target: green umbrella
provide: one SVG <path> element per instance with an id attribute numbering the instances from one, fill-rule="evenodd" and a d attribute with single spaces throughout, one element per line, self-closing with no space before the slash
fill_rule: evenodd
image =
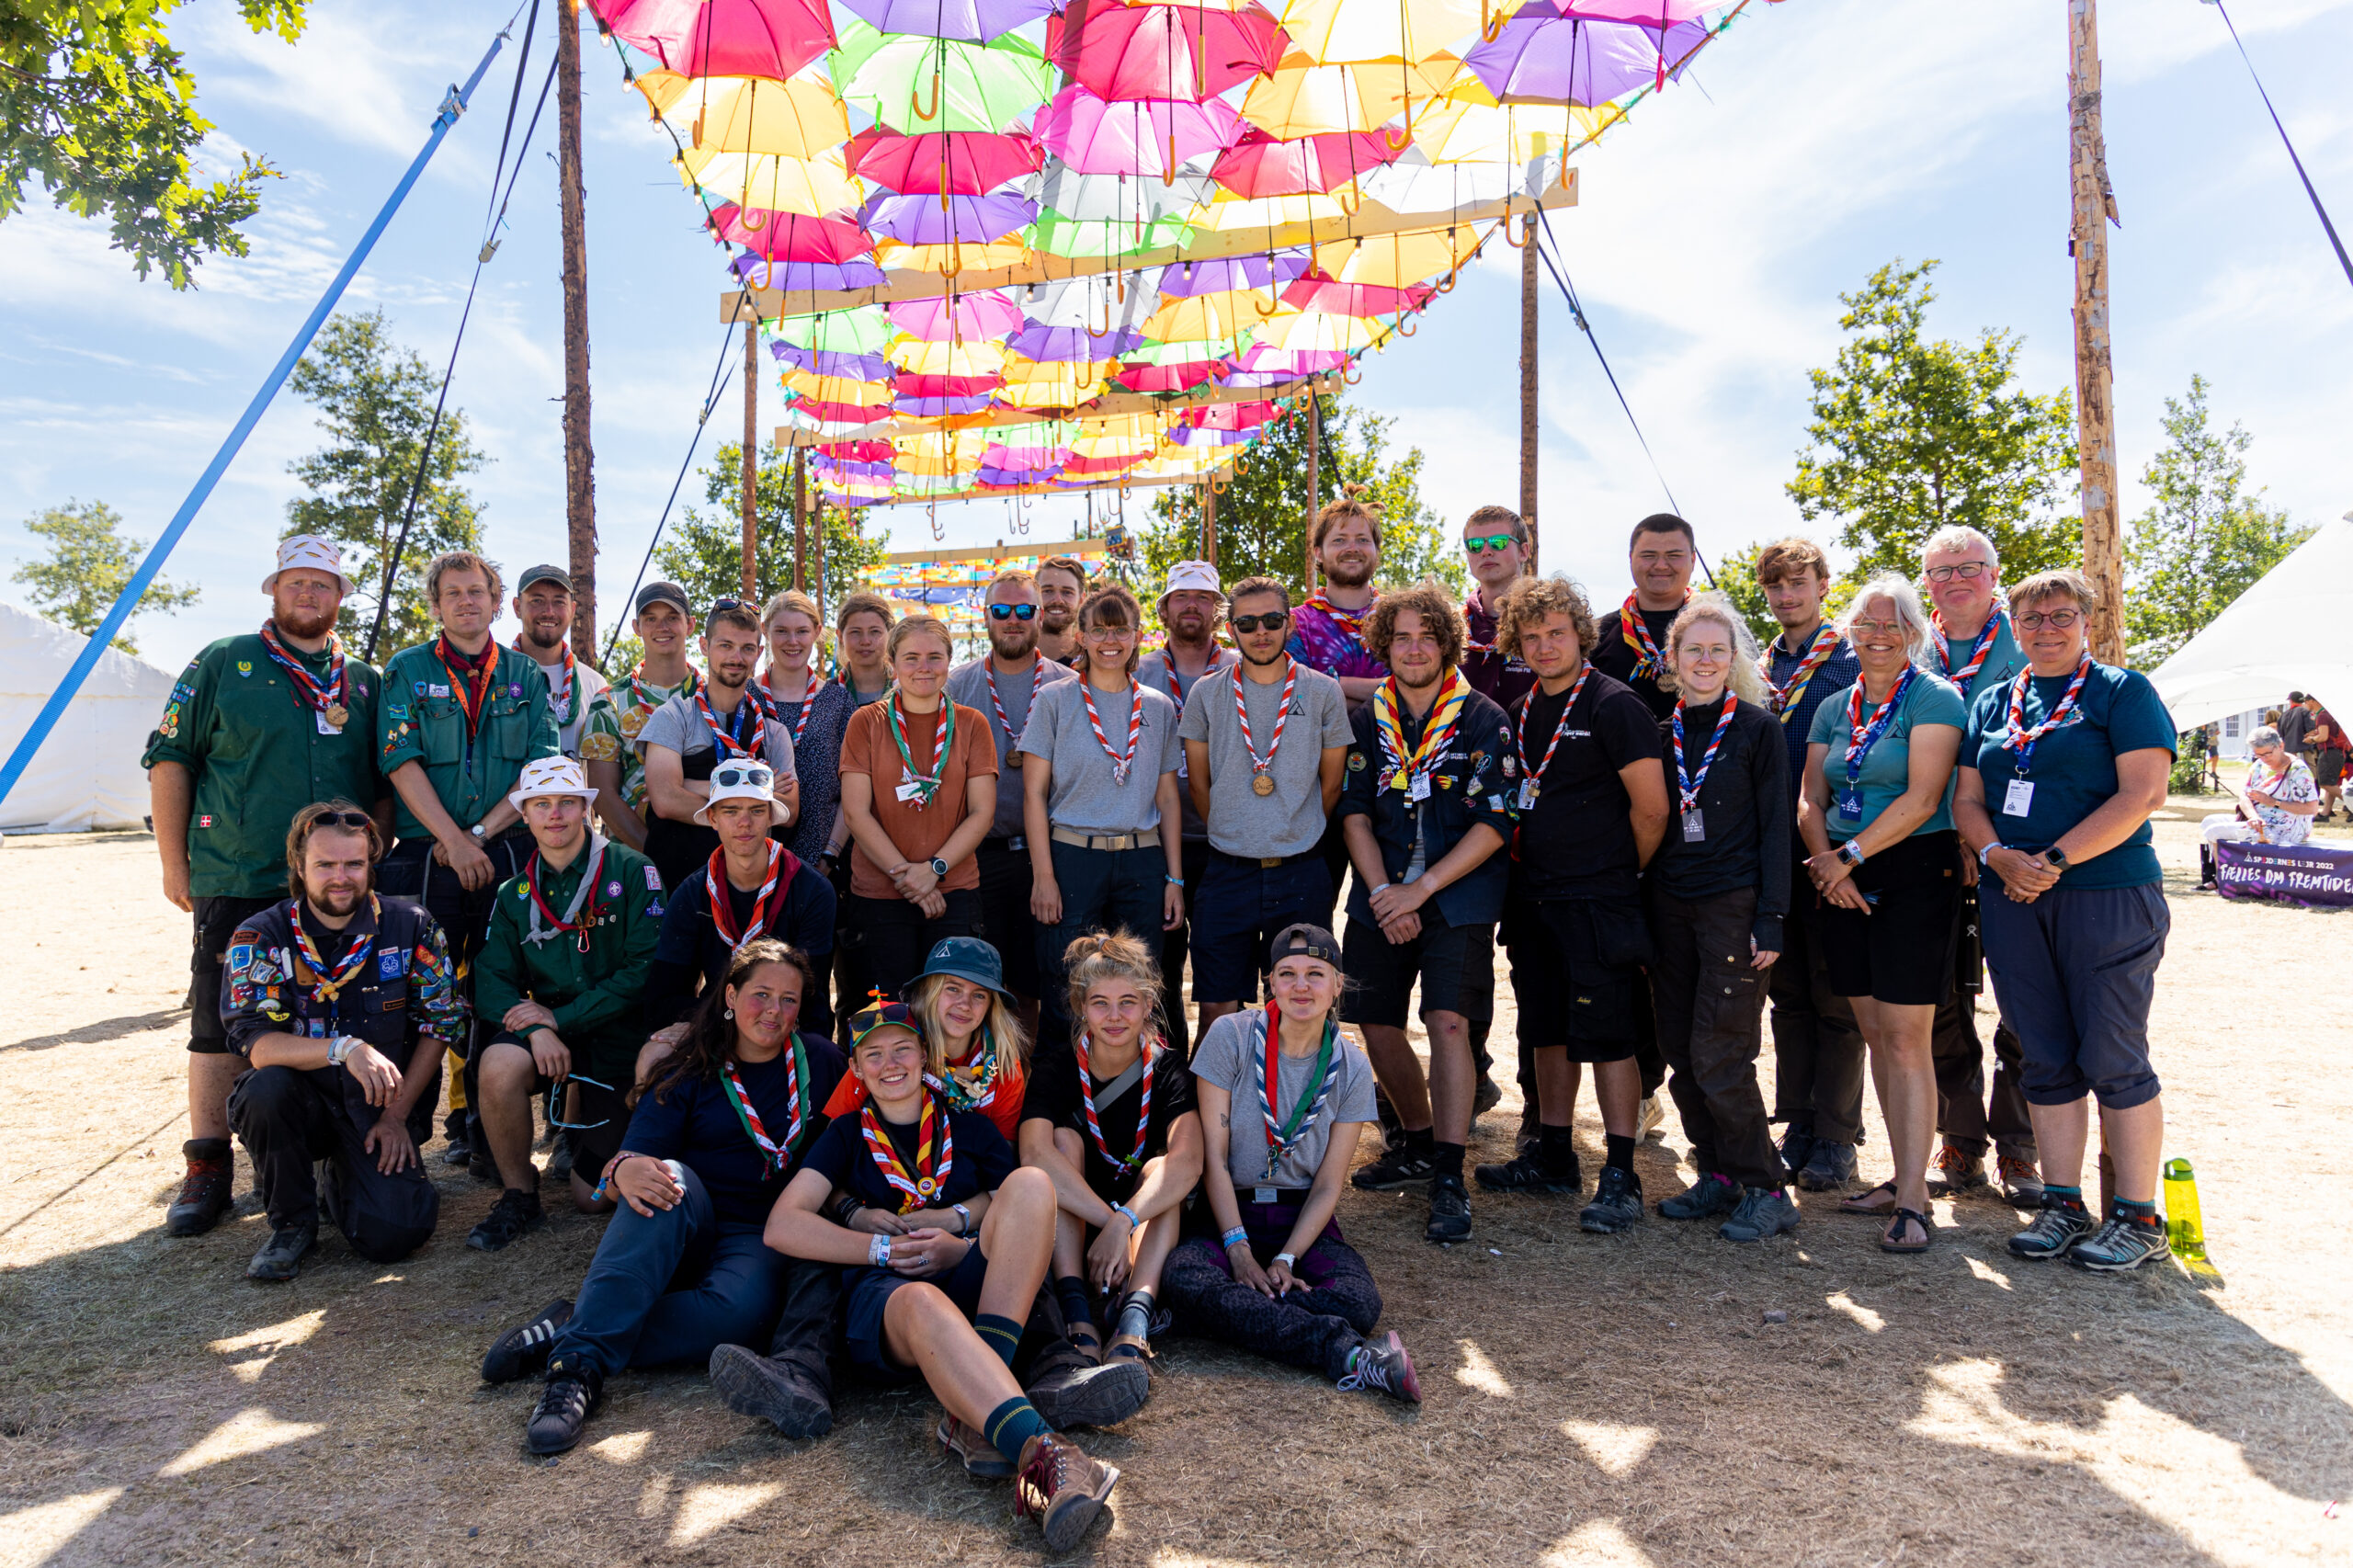
<path id="1" fill-rule="evenodd" d="M 1136 350 L 1122 354 L 1120 358 L 1125 362 L 1164 366 L 1193 363 L 1213 358 L 1235 358 L 1245 351 L 1251 340 L 1247 334 L 1225 339 L 1169 344 L 1147 344 Z"/>
<path id="2" fill-rule="evenodd" d="M 767 325 L 779 339 L 800 347 L 819 351 L 865 355 L 880 353 L 897 332 L 881 305 L 871 305 L 805 314 L 781 316 Z"/>
<path id="3" fill-rule="evenodd" d="M 1059 84 L 1059 74 L 1035 44 L 1010 33 L 985 45 L 909 34 L 884 34 L 854 18 L 838 28 L 838 46 L 829 58 L 830 74 L 845 102 L 864 109 L 892 130 L 909 134 L 945 132 L 1002 132 L 1018 118 L 1045 103 Z"/>
<path id="4" fill-rule="evenodd" d="M 1129 256 L 1165 247 L 1189 244 L 1193 226 L 1180 216 L 1171 216 L 1145 223 L 1140 229 L 1134 221 L 1074 219 L 1051 210 L 1042 211 L 1027 233 L 1027 242 L 1032 250 L 1069 258 Z"/>

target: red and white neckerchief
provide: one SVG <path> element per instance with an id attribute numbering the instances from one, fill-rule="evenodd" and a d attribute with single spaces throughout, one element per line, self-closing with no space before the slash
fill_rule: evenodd
<path id="1" fill-rule="evenodd" d="M 346 658 L 339 636 L 331 631 L 328 635 L 330 663 L 327 679 L 322 684 L 281 641 L 273 619 L 263 623 L 259 633 L 269 657 L 286 671 L 299 699 L 337 729 L 347 717 L 346 692 Z"/>
<path id="2" fill-rule="evenodd" d="M 551 677 L 549 682 L 551 711 L 559 726 L 569 723 L 572 716 L 572 705 L 575 686 L 576 656 L 567 638 L 559 644 L 562 653 L 561 665 L 561 682 Z M 515 651 L 531 658 L 518 638 Z M 541 665 L 542 674 L 548 667 Z"/>
<path id="3" fill-rule="evenodd" d="M 903 1196 L 898 1212 L 904 1214 L 929 1203 L 943 1191 L 953 1165 L 952 1126 L 949 1116 L 927 1087 L 921 1113 L 915 1169 L 911 1176 L 881 1126 L 873 1102 L 870 1097 L 861 1111 L 861 1131 L 870 1153 L 887 1184 Z M 938 1138 L 935 1152 L 935 1128 Z"/>
<path id="4" fill-rule="evenodd" d="M 1171 698 L 1181 716 L 1189 690 L 1183 683 L 1174 657 L 1167 646 L 1154 651 L 1160 661 Z M 1221 658 L 1225 650 L 1212 644 L 1208 665 L 1200 678 L 1205 678 L 1221 667 Z"/>
<path id="5" fill-rule="evenodd" d="M 560 917 L 550 905 L 541 886 L 543 858 L 535 852 L 523 875 L 524 895 L 532 906 L 532 919 L 523 939 L 532 947 L 563 934 L 574 935 L 577 950 L 585 954 L 590 950 L 590 932 L 598 922 L 599 909 L 597 895 L 607 840 L 592 834 L 583 858 L 574 864 L 583 864 L 581 880 L 565 912 Z"/>
<path id="6" fill-rule="evenodd" d="M 1931 608 L 1930 617 L 1942 672 L 1948 680 L 1961 689 L 1964 697 L 1972 696 L 1971 686 L 1989 656 L 2008 619 L 2006 608 L 1997 602 L 1974 641 L 1966 665 L 1957 672 L 1954 668 L 1950 641 L 1946 631 L 1940 611 Z"/>
<path id="7" fill-rule="evenodd" d="M 2041 738 L 2070 721 L 2094 663 L 2088 652 L 2081 654 L 2074 676 L 2056 706 L 2031 730 L 2026 725 L 2023 710 L 2024 699 L 2033 674 L 2031 668 L 2022 670 L 2011 684 L 2005 732 L 2002 747 L 2016 754 L 2015 770 L 2020 777 L 2028 774 L 2034 748 Z"/>
<path id="8" fill-rule="evenodd" d="M 1517 655 L 1504 654 L 1496 643 L 1481 640 L 1470 631 L 1473 615 L 1487 615 L 1477 590 L 1466 597 L 1463 608 L 1466 653 L 1474 653 L 1502 656 L 1506 661 L 1507 670 L 1525 673 L 1529 667 Z M 1492 621 L 1496 618 L 1486 616 Z"/>
<path id="9" fill-rule="evenodd" d="M 1125 786 L 1139 746 L 1143 711 L 1141 688 L 1131 676 L 1125 687 L 1132 708 L 1124 753 L 1113 749 L 1100 721 L 1094 696 L 1094 686 L 1090 677 L 1081 676 L 1083 699 L 1094 736 L 1110 761 L 1114 785 Z"/>
<path id="10" fill-rule="evenodd" d="M 783 1054 L 786 1063 L 790 1119 L 781 1143 L 770 1138 L 739 1076 L 733 1061 L 722 1061 L 722 1086 L 747 1135 L 761 1152 L 765 1165 L 779 1175 L 787 1168 L 813 1106 L 804 1106 L 802 1063 L 804 1050 L 796 1038 L 789 1038 Z"/>
<path id="11" fill-rule="evenodd" d="M 984 676 L 997 725 L 1006 735 L 1008 752 L 1018 750 L 1021 736 L 1014 733 L 999 695 L 994 669 L 994 654 L 983 659 Z M 1025 732 L 1029 715 L 1034 713 L 1038 697 L 1043 682 L 1046 662 L 1042 655 L 1033 655 L 1036 660 L 1028 708 L 1025 711 Z"/>
<path id="12" fill-rule="evenodd" d="M 1654 677 L 1665 670 L 1666 661 L 1639 609 L 1637 594 L 1630 592 L 1620 609 L 1620 634 L 1622 639 L 1637 654 L 1637 662 L 1629 678 Z M 1688 604 L 1690 593 L 1687 587 L 1684 603 Z"/>
<path id="13" fill-rule="evenodd" d="M 804 667 L 802 673 L 804 683 L 804 693 L 799 700 L 800 713 L 791 727 L 791 740 L 797 754 L 802 744 L 805 732 L 817 704 L 816 699 L 823 687 L 813 669 Z M 774 670 L 772 666 L 761 678 L 759 683 L 766 691 L 772 704 L 779 706 L 786 700 L 778 694 L 773 685 Z"/>
<path id="14" fill-rule="evenodd" d="M 290 912 L 297 952 L 317 978 L 309 989 L 309 1000 L 334 1011 L 339 990 L 358 977 L 366 965 L 381 918 L 381 903 L 372 892 L 369 897 L 371 918 L 368 927 L 352 933 L 347 952 L 332 966 L 324 960 L 303 924 L 301 903 L 296 900 Z"/>
<path id="15" fill-rule="evenodd" d="M 1575 681 L 1570 687 L 1540 762 L 1531 767 L 1529 761 L 1526 733 L 1528 718 L 1541 689 L 1530 693 L 1524 703 L 1515 735 L 1515 748 L 1521 771 L 1523 798 L 1530 805 L 1540 790 L 1540 782 L 1568 729 L 1567 720 L 1584 687 L 1595 668 L 1588 660 L 1584 665 Z"/>
<path id="16" fill-rule="evenodd" d="M 1769 709 L 1786 724 L 1816 674 L 1836 650 L 1841 638 L 1836 628 L 1826 623 L 1818 630 L 1786 683 L 1777 684 L 1771 677 L 1772 653 L 1770 647 L 1757 661 L 1757 672 L 1768 690 Z"/>
<path id="17" fill-rule="evenodd" d="M 1131 1153 L 1123 1158 L 1112 1153 L 1101 1130 L 1094 1096 L 1088 1037 L 1083 1031 L 1074 1038 L 1085 1119 L 1090 1138 L 1104 1162 L 1117 1172 L 1132 1175 L 1144 1163 L 1150 1133 L 1149 1119 L 1153 1085 L 1154 1056 L 1149 1046 L 1140 1046 L 1142 1069 L 1136 1122 L 1135 1144 Z"/>
<path id="18" fill-rule="evenodd" d="M 733 918 L 723 848 L 714 850 L 705 869 L 710 919 L 732 955 L 746 942 L 763 935 L 769 921 L 780 911 L 785 897 L 780 869 L 784 854 L 781 844 L 767 839 L 767 862 L 764 881 L 757 892 L 751 913 L 741 930 L 733 929 Z"/>
<path id="19" fill-rule="evenodd" d="M 710 703 L 707 686 L 693 693 L 697 708 L 712 734 L 721 760 L 747 759 L 758 760 L 763 750 L 765 718 L 762 703 L 756 699 L 749 686 L 745 687 L 734 712 L 722 721 Z M 733 733 L 739 730 L 748 731 L 748 740 Z"/>
<path id="20" fill-rule="evenodd" d="M 1278 712 L 1267 754 L 1262 759 L 1255 746 L 1244 687 L 1245 673 L 1240 662 L 1233 667 L 1233 686 L 1240 731 L 1255 778 L 1263 778 L 1268 775 L 1275 760 L 1285 726 L 1291 712 L 1299 664 L 1286 653 L 1287 676 L 1279 701 Z"/>

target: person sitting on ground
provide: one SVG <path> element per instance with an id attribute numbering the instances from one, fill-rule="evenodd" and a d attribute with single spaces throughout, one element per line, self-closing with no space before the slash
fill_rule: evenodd
<path id="1" fill-rule="evenodd" d="M 1360 1133 L 1375 1118 L 1372 1071 L 1361 1050 L 1340 1035 L 1335 1017 L 1343 984 L 1338 942 L 1324 928 L 1295 923 L 1278 933 L 1270 947 L 1272 1002 L 1263 1010 L 1221 1016 L 1204 1031 L 1192 1062 L 1204 1138 L 1204 1190 L 1219 1235 L 1193 1235 L 1176 1249 L 1164 1271 L 1166 1298 L 1177 1327 L 1331 1377 L 1343 1391 L 1369 1390 L 1418 1404 L 1421 1395 L 1412 1359 L 1395 1331 L 1369 1339 L 1381 1313 L 1381 1297 L 1363 1259 L 1344 1240 L 1333 1217 Z"/>
<path id="2" fill-rule="evenodd" d="M 350 801 L 337 800 L 300 809 L 285 841 L 293 896 L 244 919 L 228 938 L 220 1016 L 227 1044 L 247 1065 L 228 1097 L 229 1120 L 248 1151 L 271 1231 L 245 1271 L 256 1281 L 290 1281 L 315 1242 L 322 1207 L 358 1255 L 376 1264 L 401 1259 L 430 1238 L 438 1220 L 439 1193 L 423 1171 L 416 1148 L 430 1138 L 444 1051 L 465 1037 L 467 1017 L 440 928 L 414 902 L 379 900 L 371 883 L 382 840 L 373 817 Z"/>
<path id="3" fill-rule="evenodd" d="M 612 1200 L 596 1196 L 585 1173 L 600 1171 L 619 1147 L 628 1121 L 627 1096 L 643 1039 L 644 990 L 665 914 L 661 876 L 647 858 L 589 831 L 587 812 L 595 796 L 577 762 L 559 756 L 529 763 L 509 798 L 536 841 L 537 852 L 519 875 L 500 887 L 476 978 L 476 1005 L 496 1029 L 470 1067 L 473 1099 L 502 1187 L 502 1197 L 467 1239 L 479 1251 L 498 1251 L 544 1221 L 531 1153 L 534 1097 L 555 1089 L 548 1119 L 571 1130 L 574 1167 L 568 1178 L 575 1206 L 585 1213 L 608 1209 Z"/>
<path id="4" fill-rule="evenodd" d="M 773 771 L 775 801 L 784 809 L 780 827 L 798 822 L 800 799 L 792 739 L 753 676 L 765 643 L 759 622 L 751 607 L 731 597 L 714 602 L 702 642 L 710 675 L 694 692 L 674 698 L 651 718 L 639 735 L 651 805 L 645 850 L 662 874 L 665 886 L 682 886 L 719 846 L 718 836 L 699 814 L 709 796 L 710 773 L 724 760 L 764 760 Z"/>
<path id="5" fill-rule="evenodd" d="M 2252 816 L 2246 807 L 2202 817 L 2200 889 L 2211 889 L 2217 885 L 2217 861 L 2213 846 L 2222 842 L 2259 842 L 2289 848 L 2307 842 L 2320 798 L 2316 781 L 2304 761 L 2287 751 L 2279 730 L 2267 724 L 2253 731 L 2249 738 L 2251 763 L 2244 784 Z"/>
<path id="6" fill-rule="evenodd" d="M 624 1368 L 710 1362 L 722 1346 L 764 1338 L 790 1305 L 797 1321 L 827 1318 L 837 1289 L 835 1269 L 781 1259 L 762 1240 L 768 1211 L 826 1123 L 821 1108 L 847 1066 L 829 1039 L 796 1029 L 802 997 L 814 986 L 809 960 L 777 941 L 759 937 L 735 950 L 721 983 L 701 999 L 677 1050 L 660 1063 L 639 1098 L 620 1149 L 600 1168 L 597 1191 L 620 1199 L 574 1303 L 559 1300 L 494 1343 L 482 1366 L 483 1381 L 504 1384 L 545 1369 L 545 1385 L 527 1423 L 527 1447 L 535 1455 L 566 1452 L 603 1400 L 605 1381 Z M 799 1362 L 829 1424 L 829 1381 L 822 1331 Z"/>
<path id="7" fill-rule="evenodd" d="M 1110 1358 L 1145 1359 L 1165 1262 L 1180 1237 L 1181 1208 L 1201 1176 L 1204 1148 L 1190 1073 L 1168 1040 L 1160 1011 L 1161 977 L 1145 941 L 1124 932 L 1080 936 L 1063 954 L 1074 1033 L 1067 1047 L 1044 1052 L 1024 1098 L 1019 1143 L 1023 1163 L 1052 1176 L 1061 1210 L 1054 1247 L 1053 1284 L 1071 1334 L 1085 1352 L 1099 1351 L 1093 1297 L 1116 1301 Z"/>
<path id="8" fill-rule="evenodd" d="M 925 967 L 904 988 L 909 1014 L 937 1055 L 936 1084 L 953 1110 L 984 1113 L 1010 1142 L 1017 1137 L 1028 1078 L 1030 1041 L 1018 1018 L 1017 998 L 1005 983 L 1002 957 L 993 945 L 970 936 L 940 939 L 930 950 Z M 839 1117 L 856 1109 L 865 1098 L 863 1081 L 853 1075 L 839 1087 L 828 1113 Z"/>
<path id="9" fill-rule="evenodd" d="M 1017 1475 L 1017 1515 L 1038 1513 L 1051 1551 L 1068 1551 L 1099 1515 L 1120 1474 L 1052 1429 L 1017 1384 L 1012 1364 L 1051 1256 L 1056 1211 L 1053 1185 L 1043 1171 L 1017 1169 L 1013 1149 L 985 1115 L 950 1109 L 926 1082 L 932 1056 L 904 1007 L 894 1003 L 854 1018 L 850 1069 L 867 1087 L 867 1104 L 831 1123 L 771 1211 L 766 1232 L 768 1245 L 786 1256 L 846 1267 L 846 1342 L 850 1360 L 871 1377 L 899 1382 L 921 1376 L 945 1408 L 939 1438 L 976 1475 Z M 835 1188 L 897 1224 L 892 1233 L 849 1229 L 830 1217 Z"/>

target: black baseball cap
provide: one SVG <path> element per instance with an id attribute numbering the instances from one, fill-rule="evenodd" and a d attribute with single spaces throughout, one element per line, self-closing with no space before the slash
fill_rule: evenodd
<path id="1" fill-rule="evenodd" d="M 1274 938 L 1269 950 L 1269 969 L 1289 956 L 1305 956 L 1318 960 L 1337 968 L 1341 961 L 1341 946 L 1327 928 L 1302 922 L 1285 926 Z"/>
<path id="2" fill-rule="evenodd" d="M 543 563 L 529 567 L 519 577 L 516 590 L 518 595 L 543 582 L 552 582 L 570 594 L 574 590 L 568 571 L 556 565 Z"/>
<path id="3" fill-rule="evenodd" d="M 693 608 L 683 588 L 671 582 L 654 582 L 642 588 L 635 600 L 634 612 L 641 616 L 655 604 L 668 603 L 691 619 L 694 613 Z"/>

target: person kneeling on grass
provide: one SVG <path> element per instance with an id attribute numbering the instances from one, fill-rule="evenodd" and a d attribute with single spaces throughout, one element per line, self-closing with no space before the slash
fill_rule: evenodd
<path id="1" fill-rule="evenodd" d="M 1180 1327 L 1295 1365 L 1319 1369 L 1347 1391 L 1371 1390 L 1416 1404 L 1421 1395 L 1412 1361 L 1395 1331 L 1369 1341 L 1382 1301 L 1361 1256 L 1345 1243 L 1332 1217 L 1362 1130 L 1375 1116 L 1372 1071 L 1361 1050 L 1340 1037 L 1334 1017 L 1342 986 L 1339 944 L 1326 929 L 1303 923 L 1285 926 L 1270 946 L 1272 1003 L 1266 1010 L 1220 1017 L 1199 1042 L 1192 1065 L 1204 1133 L 1206 1195 L 1221 1236 L 1188 1238 L 1171 1256 L 1165 1270 L 1166 1296 Z"/>
<path id="2" fill-rule="evenodd" d="M 620 1149 L 604 1166 L 594 1195 L 620 1200 L 574 1304 L 560 1300 L 496 1341 L 484 1359 L 481 1376 L 491 1384 L 515 1381 L 546 1365 L 546 1385 L 529 1419 L 527 1443 L 533 1454 L 561 1453 L 576 1445 L 585 1420 L 602 1403 L 605 1379 L 623 1368 L 708 1361 L 719 1346 L 764 1335 L 780 1315 L 824 1323 L 838 1288 L 832 1268 L 787 1263 L 763 1243 L 763 1225 L 788 1179 L 826 1123 L 820 1108 L 846 1069 L 839 1051 L 823 1037 L 795 1031 L 803 998 L 814 986 L 807 956 L 764 938 L 745 944 L 695 1011 L 684 1041 L 653 1071 Z M 824 1335 L 820 1327 L 807 1368 L 818 1404 L 826 1403 Z"/>
<path id="3" fill-rule="evenodd" d="M 1167 1040 L 1158 1009 L 1162 981 L 1150 947 L 1124 931 L 1081 936 L 1068 945 L 1055 967 L 1069 977 L 1070 1047 L 1044 1052 L 1024 1102 L 1020 1146 L 1023 1162 L 1052 1177 L 1061 1207 L 1053 1255 L 1055 1287 L 1067 1323 L 1083 1351 L 1098 1348 L 1091 1296 L 1097 1291 L 1118 1301 L 1108 1355 L 1114 1359 L 1145 1359 L 1163 1268 L 1179 1236 L 1182 1204 L 1201 1176 L 1203 1145 L 1191 1074 Z"/>
<path id="4" fill-rule="evenodd" d="M 1017 1474 L 1017 1516 L 1039 1515 L 1051 1551 L 1074 1548 L 1102 1509 L 1120 1474 L 1051 1428 L 1017 1383 L 1011 1365 L 1051 1255 L 1056 1209 L 1052 1181 L 1041 1171 L 1016 1169 L 1014 1151 L 985 1115 L 951 1110 L 927 1083 L 928 1051 L 904 1007 L 894 1005 L 862 1012 L 854 1021 L 850 1068 L 869 1092 L 860 1111 L 832 1122 L 768 1217 L 767 1242 L 784 1255 L 847 1267 L 846 1346 L 853 1363 L 886 1381 L 922 1376 L 946 1409 L 938 1437 L 977 1475 Z M 899 1234 L 868 1233 L 838 1225 L 827 1213 L 835 1188 L 912 1225 Z"/>

